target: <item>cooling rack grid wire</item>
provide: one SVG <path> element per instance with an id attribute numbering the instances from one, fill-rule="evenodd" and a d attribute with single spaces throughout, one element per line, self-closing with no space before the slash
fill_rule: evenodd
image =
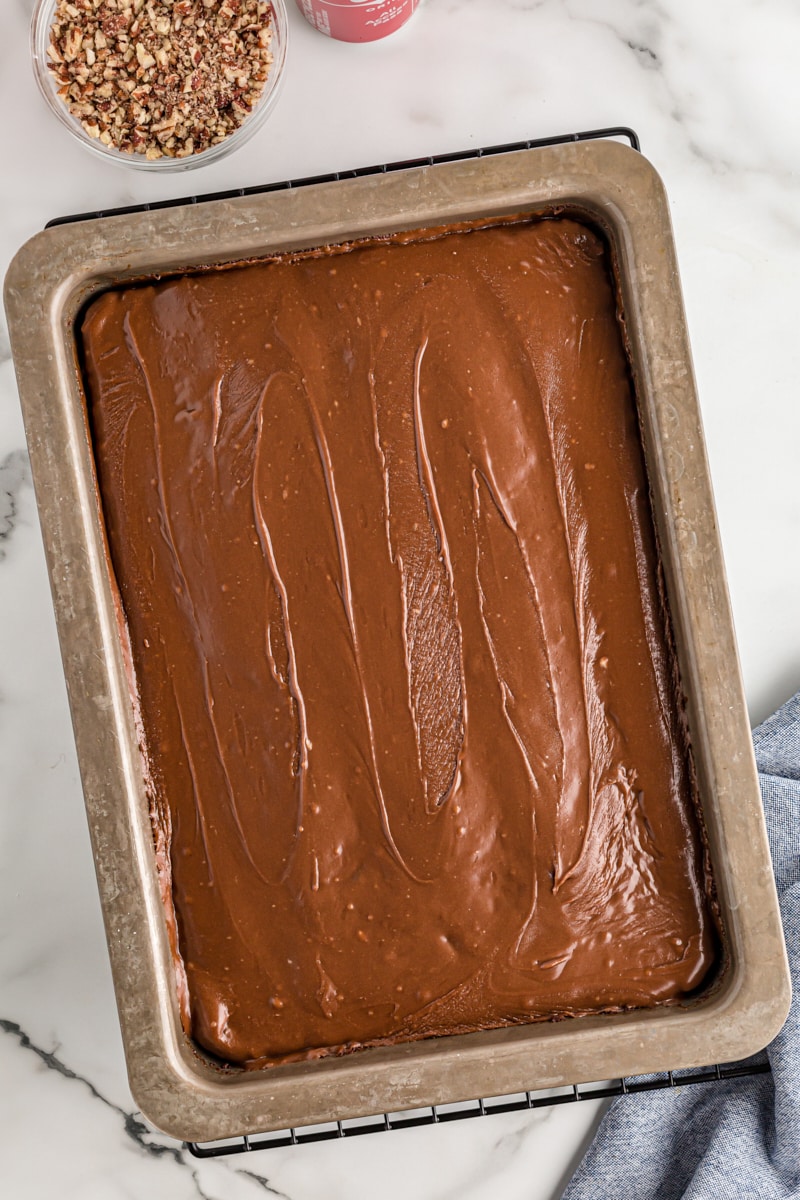
<path id="1" fill-rule="evenodd" d="M 760 1056 L 756 1059 L 740 1063 L 625 1078 L 599 1083 L 591 1083 L 543 1091 L 529 1092 L 390 1114 L 381 1114 L 311 1126 L 293 1128 L 210 1143 L 186 1143 L 187 1148 L 196 1158 L 208 1158 L 327 1141 L 453 1122 L 474 1118 L 568 1104 L 582 1101 L 631 1096 L 645 1092 L 720 1082 L 771 1073 L 767 1059 Z"/>

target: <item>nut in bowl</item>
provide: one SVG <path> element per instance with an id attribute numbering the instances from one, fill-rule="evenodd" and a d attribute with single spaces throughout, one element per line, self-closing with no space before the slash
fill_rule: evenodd
<path id="1" fill-rule="evenodd" d="M 182 170 L 213 163 L 247 141 L 265 121 L 277 98 L 286 55 L 287 21 L 284 0 L 39 0 L 33 16 L 31 35 L 34 70 L 39 88 L 54 114 L 87 149 L 108 160 L 144 170 Z"/>

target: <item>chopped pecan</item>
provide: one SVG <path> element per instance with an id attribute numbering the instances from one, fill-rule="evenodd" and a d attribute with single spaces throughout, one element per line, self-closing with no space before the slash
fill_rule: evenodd
<path id="1" fill-rule="evenodd" d="M 271 66 L 272 10 L 267 0 L 127 0 L 57 0 L 47 53 L 59 96 L 91 137 L 126 153 L 154 159 L 164 156 L 184 158 L 205 150 L 229 137 L 252 112 L 262 94 Z"/>

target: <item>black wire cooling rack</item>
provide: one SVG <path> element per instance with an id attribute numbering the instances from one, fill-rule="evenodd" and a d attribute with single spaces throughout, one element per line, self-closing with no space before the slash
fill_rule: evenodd
<path id="1" fill-rule="evenodd" d="M 634 150 L 640 151 L 639 139 L 633 128 L 618 126 L 471 149 L 415 159 L 362 167 L 304 178 L 159 201 L 56 217 L 47 223 L 46 228 L 110 216 L 124 215 L 198 204 L 218 200 L 246 197 L 299 188 L 316 184 L 390 173 L 402 170 L 485 157 L 529 149 L 602 139 L 627 140 Z"/>
<path id="2" fill-rule="evenodd" d="M 551 1107 L 583 1101 L 614 1098 L 667 1089 L 680 1089 L 691 1085 L 710 1084 L 771 1073 L 770 1063 L 763 1057 L 746 1062 L 618 1079 L 601 1083 L 592 1083 L 545 1091 L 529 1092 L 389 1114 L 382 1114 L 235 1138 L 213 1143 L 185 1143 L 189 1152 L 196 1157 L 204 1159 L 255 1151 L 289 1147 L 454 1122 L 479 1117 Z"/>
<path id="3" fill-rule="evenodd" d="M 502 1096 L 399 1112 L 380 1114 L 233 1138 L 211 1143 L 185 1142 L 188 1152 L 200 1159 L 309 1144 L 454 1122 L 479 1117 L 558 1106 L 588 1100 L 601 1100 L 687 1086 L 716 1083 L 770 1073 L 770 1064 L 763 1056 L 746 1062 L 617 1079 L 600 1083 L 575 1084 L 567 1087 Z M 145 212 L 295 189 L 309 185 L 390 173 L 402 170 L 468 160 L 536 148 L 603 139 L 626 140 L 635 151 L 641 150 L 637 133 L 628 126 L 614 126 L 369 166 L 280 182 L 57 217 L 47 223 L 47 228 L 86 220 Z"/>

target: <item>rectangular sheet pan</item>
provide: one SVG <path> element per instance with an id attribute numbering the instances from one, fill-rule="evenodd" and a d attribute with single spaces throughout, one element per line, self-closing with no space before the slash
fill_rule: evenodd
<path id="1" fill-rule="evenodd" d="M 16 256 L 7 276 L 5 298 L 38 500 L 132 1091 L 145 1116 L 173 1137 L 200 1141 L 470 1098 L 734 1060 L 753 1053 L 773 1038 L 789 1010 L 789 980 L 713 506 L 664 186 L 639 153 L 613 142 L 588 142 L 446 163 L 248 197 L 58 226 L 35 236 Z M 705 997 L 686 1006 L 517 1027 L 419 1042 L 256 1072 L 223 1074 L 202 1058 L 181 1031 L 136 738 L 99 517 L 83 398 L 75 355 L 74 319 L 91 294 L 126 280 L 429 225 L 554 207 L 576 207 L 605 229 L 618 264 L 646 452 L 701 796 L 725 932 L 728 961 L 723 976 Z"/>

